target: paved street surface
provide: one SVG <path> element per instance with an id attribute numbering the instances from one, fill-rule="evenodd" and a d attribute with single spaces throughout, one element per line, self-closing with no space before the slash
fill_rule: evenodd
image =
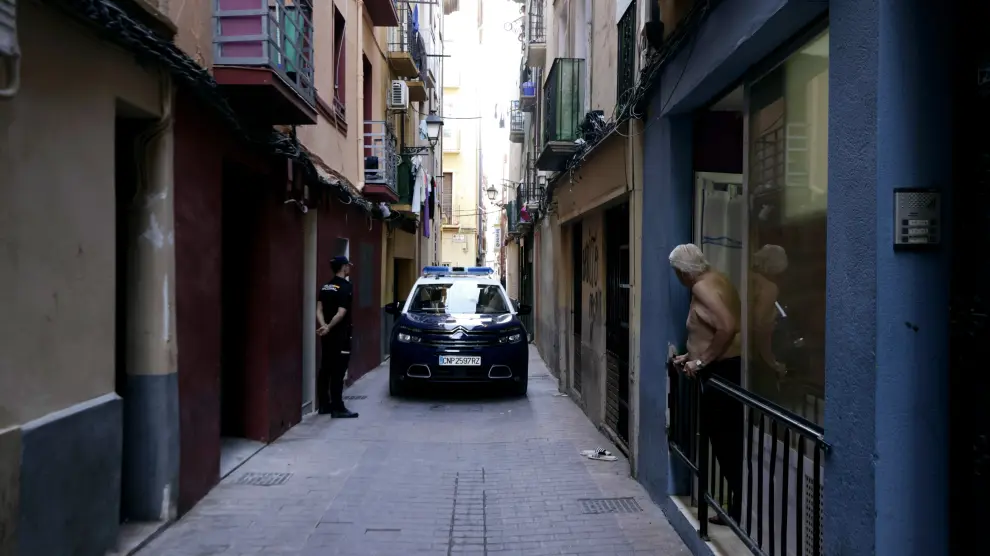
<path id="1" fill-rule="evenodd" d="M 142 556 L 271 555 L 510 555 L 533 556 L 557 554 L 607 556 L 644 555 L 688 555 L 688 551 L 642 488 L 628 476 L 628 463 L 586 460 L 579 452 L 601 446 L 617 453 L 569 398 L 557 396 L 557 382 L 531 347 L 529 396 L 523 399 L 457 394 L 396 400 L 387 395 L 387 372 L 383 366 L 360 380 L 344 394 L 366 398 L 347 401 L 361 418 L 335 421 L 323 416 L 311 416 L 227 477 L 199 505 L 138 554 Z M 276 485 L 242 484 L 251 479 Z"/>

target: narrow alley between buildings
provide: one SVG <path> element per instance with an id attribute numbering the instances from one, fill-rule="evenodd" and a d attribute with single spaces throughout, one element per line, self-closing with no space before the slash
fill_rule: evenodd
<path id="1" fill-rule="evenodd" d="M 629 477 L 629 465 L 620 455 L 615 462 L 595 461 L 581 455 L 582 450 L 600 447 L 616 452 L 569 398 L 558 394 L 557 383 L 532 347 L 529 396 L 522 398 L 463 396 L 456 392 L 396 399 L 387 396 L 387 371 L 379 367 L 346 391 L 353 409 L 362 413 L 358 420 L 339 421 L 314 414 L 227 476 L 204 500 L 138 554 L 142 556 L 241 555 L 348 555 L 475 554 L 540 556 L 553 554 L 612 555 L 688 555 L 687 549 L 641 486 Z"/>

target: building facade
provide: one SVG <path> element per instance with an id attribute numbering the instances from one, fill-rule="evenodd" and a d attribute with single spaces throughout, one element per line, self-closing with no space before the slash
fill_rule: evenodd
<path id="1" fill-rule="evenodd" d="M 330 280 L 330 258 L 343 254 L 353 261 L 355 339 L 348 377 L 352 381 L 382 363 L 387 329 L 380 307 L 395 295 L 396 261 L 408 256 L 414 268 L 439 252 L 439 129 L 431 142 L 426 119 L 439 108 L 443 13 L 450 2 L 205 0 L 183 4 L 143 0 L 59 0 L 43 3 L 5 1 L 0 10 L 0 125 L 4 126 L 1 234 L 6 246 L 0 281 L 10 295 L 10 323 L 2 352 L 0 415 L 0 554 L 97 554 L 134 548 L 119 540 L 141 541 L 194 506 L 226 473 L 314 410 L 315 377 L 320 355 L 314 331 L 318 284 Z"/>
<path id="2" fill-rule="evenodd" d="M 640 227 L 640 169 L 642 133 L 628 116 L 633 110 L 636 76 L 640 66 L 640 38 L 649 5 L 645 2 L 526 1 L 522 3 L 524 32 L 519 94 L 511 122 L 513 180 L 517 183 L 506 202 L 507 272 L 510 291 L 522 302 L 535 306 L 534 315 L 528 326 L 543 357 L 569 393 L 595 423 L 631 455 L 636 455 L 638 346 L 638 270 Z"/>
<path id="3" fill-rule="evenodd" d="M 641 365 L 638 475 L 695 553 L 870 554 L 949 554 L 959 550 L 964 516 L 987 514 L 957 497 L 959 523 L 950 520 L 950 470 L 975 491 L 987 492 L 980 455 L 987 414 L 954 421 L 949 401 L 986 397 L 986 388 L 951 394 L 950 386 L 985 325 L 963 314 L 982 311 L 972 288 L 952 267 L 967 239 L 938 222 L 954 220 L 961 205 L 983 194 L 963 178 L 977 166 L 952 152 L 960 137 L 951 103 L 973 97 L 971 57 L 955 58 L 967 28 L 951 3 L 936 13 L 916 2 L 850 1 L 711 1 L 659 2 L 656 61 L 643 79 L 643 215 L 650 215 L 650 241 L 642 242 L 641 282 L 652 290 L 640 300 Z M 663 367 L 670 351 L 683 351 L 690 293 L 678 282 L 666 259 L 672 248 L 685 242 L 700 245 L 714 268 L 728 276 L 741 296 L 742 376 L 737 380 L 707 378 L 700 398 L 697 383 Z M 705 404 L 736 409 L 719 423 L 704 424 Z M 949 438 L 967 454 L 951 460 Z M 739 528 L 708 523 L 715 514 Z M 729 396 L 734 406 L 719 406 L 715 396 Z"/>
<path id="4" fill-rule="evenodd" d="M 460 8 L 445 20 L 445 49 L 450 55 L 445 58 L 443 88 L 444 137 L 442 158 L 443 180 L 440 264 L 456 266 L 474 266 L 478 264 L 482 238 L 482 165 L 480 107 L 478 86 L 483 70 L 477 62 L 480 50 L 480 32 L 484 16 L 481 0 L 466 0 L 458 2 Z"/>

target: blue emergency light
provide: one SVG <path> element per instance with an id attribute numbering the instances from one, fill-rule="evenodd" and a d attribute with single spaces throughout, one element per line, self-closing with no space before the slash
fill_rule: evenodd
<path id="1" fill-rule="evenodd" d="M 437 266 L 427 266 L 423 268 L 423 276 L 435 275 L 439 276 L 474 275 L 489 275 L 494 274 L 494 270 L 489 267 L 459 267 Z"/>
<path id="2" fill-rule="evenodd" d="M 450 272 L 450 267 L 446 266 L 427 266 L 423 268 L 423 275 L 438 274 L 446 274 Z"/>

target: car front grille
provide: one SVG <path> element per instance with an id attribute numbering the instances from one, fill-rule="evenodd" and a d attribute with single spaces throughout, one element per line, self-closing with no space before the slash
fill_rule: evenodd
<path id="1" fill-rule="evenodd" d="M 486 346 L 497 345 L 504 332 L 498 333 L 486 331 L 460 332 L 431 332 L 424 335 L 421 342 L 425 345 L 440 347 L 482 347 Z"/>

